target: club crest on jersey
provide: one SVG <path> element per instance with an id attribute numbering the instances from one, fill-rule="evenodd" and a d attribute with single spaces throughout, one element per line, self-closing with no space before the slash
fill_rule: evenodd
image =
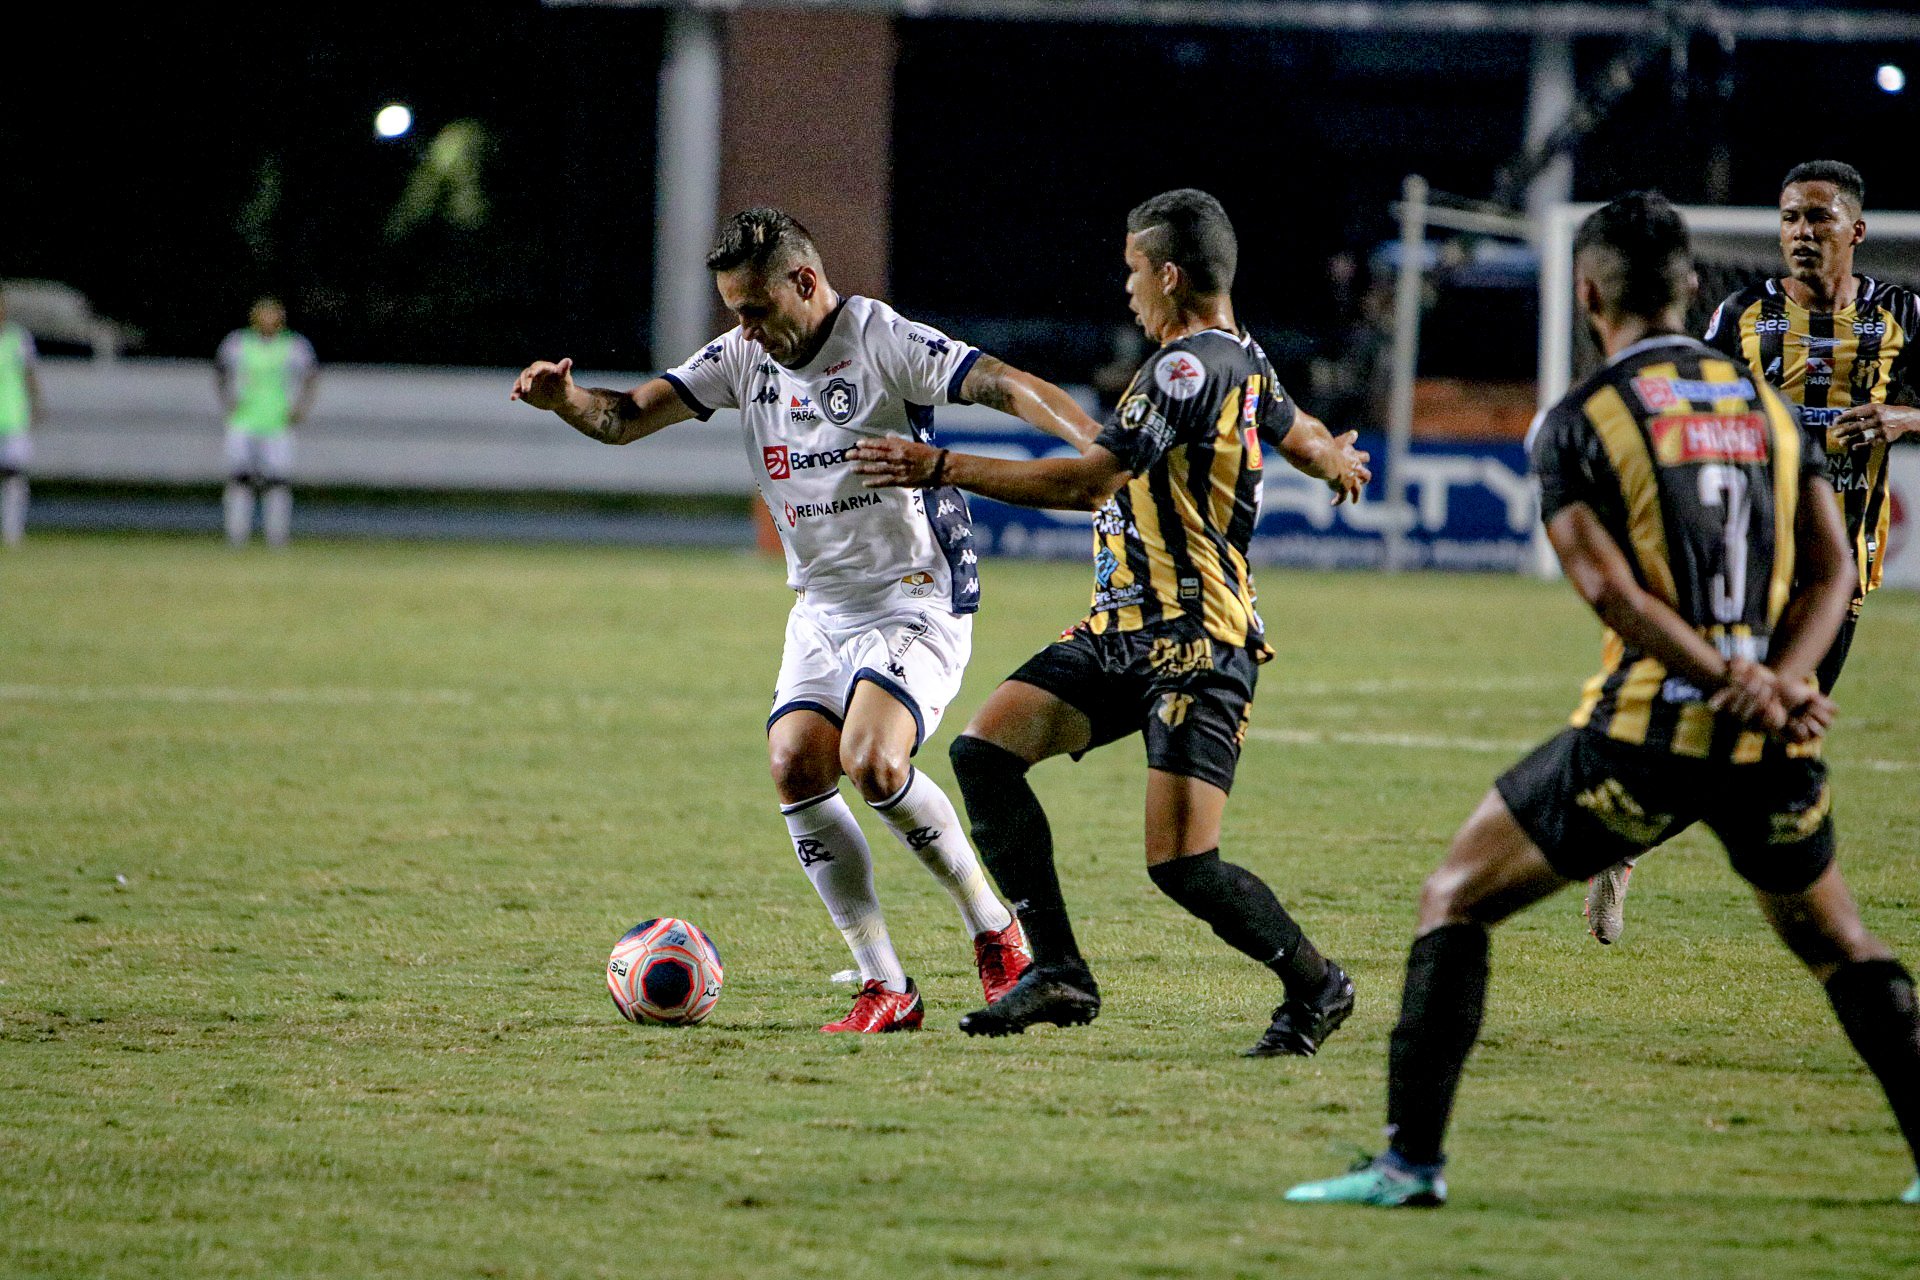
<path id="1" fill-rule="evenodd" d="M 1703 462 L 1765 462 L 1769 455 L 1769 433 L 1765 417 L 1757 412 L 1734 415 L 1696 414 L 1667 416 L 1653 419 L 1649 424 L 1657 458 L 1664 465 Z"/>
<path id="2" fill-rule="evenodd" d="M 820 394 L 820 406 L 829 420 L 836 425 L 844 425 L 852 419 L 859 407 L 859 389 L 857 385 L 837 376 L 827 384 Z"/>
<path id="3" fill-rule="evenodd" d="M 795 424 L 808 424 L 818 422 L 820 416 L 809 396 L 795 394 L 790 397 L 789 412 L 791 421 Z"/>
<path id="4" fill-rule="evenodd" d="M 1155 366 L 1154 379 L 1156 387 L 1171 400 L 1185 401 L 1199 394 L 1204 386 L 1206 378 L 1205 370 L 1200 361 L 1189 352 L 1177 351 L 1162 356 Z"/>

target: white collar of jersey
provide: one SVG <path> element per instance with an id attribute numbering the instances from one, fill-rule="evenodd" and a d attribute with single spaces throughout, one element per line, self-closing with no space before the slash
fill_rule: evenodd
<path id="1" fill-rule="evenodd" d="M 1692 345 L 1697 341 L 1688 335 L 1678 333 L 1655 335 L 1638 341 L 1623 349 L 1607 361 L 1608 365 L 1616 364 L 1644 350 L 1657 346 L 1676 343 Z"/>

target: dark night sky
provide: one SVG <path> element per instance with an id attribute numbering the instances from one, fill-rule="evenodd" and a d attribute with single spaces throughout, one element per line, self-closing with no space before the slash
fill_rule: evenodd
<path id="1" fill-rule="evenodd" d="M 9 21 L 15 76 L 0 91 L 0 276 L 44 276 L 75 283 L 106 313 L 144 328 L 153 353 L 205 355 L 261 289 L 283 292 L 325 358 L 510 363 L 560 343 L 590 362 L 643 366 L 651 247 L 653 96 L 663 18 L 655 11 L 543 10 L 532 0 L 455 6 L 328 5 L 153 8 L 135 24 L 121 8 L 71 6 Z M 1128 206 L 1169 185 L 1203 185 L 1224 198 L 1243 234 L 1242 314 L 1312 329 L 1328 253 L 1369 246 L 1390 232 L 1386 205 L 1410 168 L 1452 192 L 1483 197 L 1521 137 L 1528 49 L 1520 39 L 1359 38 L 1282 33 L 902 22 L 895 127 L 894 295 L 902 306 L 939 318 L 1119 319 L 1116 232 Z M 1894 59 L 1920 75 L 1920 49 L 1748 44 L 1736 53 L 1734 113 L 1723 127 L 1704 91 L 1676 111 L 1663 76 L 1638 88 L 1579 154 L 1579 196 L 1601 197 L 1628 185 L 1660 185 L 1681 200 L 1700 199 L 1709 138 L 1723 132 L 1731 148 L 1734 203 L 1769 203 L 1783 169 L 1812 154 L 1836 154 L 1866 168 L 1874 206 L 1920 208 L 1920 174 L 1903 162 L 1920 116 L 1920 87 L 1896 99 L 1871 88 L 1873 66 Z M 490 217 L 474 231 L 431 228 L 396 244 L 382 230 L 424 140 L 456 118 L 478 119 L 490 138 L 479 170 Z M 376 142 L 370 117 L 390 97 L 415 106 L 417 142 Z M 1577 54 L 1586 77 L 1614 52 L 1606 41 L 1583 41 Z M 266 172 L 278 172 L 278 201 L 258 197 Z M 1715 73 L 1718 54 L 1701 47 L 1695 69 Z"/>

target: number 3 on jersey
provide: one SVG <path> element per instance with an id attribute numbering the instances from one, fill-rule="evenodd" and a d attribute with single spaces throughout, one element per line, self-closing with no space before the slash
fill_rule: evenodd
<path id="1" fill-rule="evenodd" d="M 1715 620 L 1723 624 L 1738 623 L 1745 609 L 1748 536 L 1752 514 L 1747 473 L 1739 468 L 1721 464 L 1706 464 L 1699 469 L 1698 478 L 1700 502 L 1708 510 L 1721 509 L 1724 553 L 1721 566 L 1710 581 L 1710 603 Z"/>

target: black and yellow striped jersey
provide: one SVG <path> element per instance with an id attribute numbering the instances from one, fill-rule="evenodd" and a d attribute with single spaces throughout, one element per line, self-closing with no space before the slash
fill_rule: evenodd
<path id="1" fill-rule="evenodd" d="M 1851 306 L 1836 312 L 1811 312 L 1793 302 L 1776 278 L 1765 280 L 1727 297 L 1714 312 L 1704 336 L 1709 344 L 1742 362 L 1801 408 L 1803 422 L 1822 439 L 1828 477 L 1840 497 L 1860 576 L 1856 599 L 1880 586 L 1891 511 L 1888 493 L 1887 442 L 1880 441 L 1850 449 L 1826 449 L 1828 433 L 1843 410 L 1862 403 L 1912 402 L 1916 370 L 1912 343 L 1920 326 L 1920 302 L 1911 291 L 1857 275 L 1858 291 Z"/>
<path id="2" fill-rule="evenodd" d="M 1250 649 L 1262 662 L 1268 657 L 1247 556 L 1261 501 L 1261 438 L 1277 444 L 1292 426 L 1295 412 L 1264 353 L 1251 338 L 1212 329 L 1165 344 L 1138 370 L 1096 443 L 1112 451 L 1133 476 L 1094 517 L 1095 585 L 1087 627 L 1095 633 L 1133 631 L 1175 618 L 1195 617 L 1217 642 Z"/>
<path id="3" fill-rule="evenodd" d="M 1765 661 L 1772 632 L 1792 593 L 1798 499 L 1805 478 L 1822 474 L 1821 437 L 1801 426 L 1794 408 L 1746 369 L 1691 338 L 1666 334 L 1632 345 L 1548 411 L 1531 445 L 1531 466 L 1540 483 L 1543 521 L 1575 502 L 1587 504 L 1626 554 L 1642 587 L 1664 601 L 1726 656 Z M 1766 739 L 1707 707 L 1707 694 L 1607 630 L 1601 671 L 1589 680 L 1571 721 L 1625 742 L 1694 757 L 1750 762 L 1760 759 Z"/>

